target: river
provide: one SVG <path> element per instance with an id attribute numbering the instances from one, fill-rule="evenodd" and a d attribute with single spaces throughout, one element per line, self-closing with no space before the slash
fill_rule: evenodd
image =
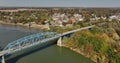
<path id="1" fill-rule="evenodd" d="M 68 49 L 63 47 L 59 47 L 55 44 L 53 45 L 52 45 L 43 49 L 40 49 L 40 50 L 24 56 L 20 58 L 15 61 L 13 59 L 13 62 L 11 63 L 93 63 L 93 62 L 81 55 Z M 17 39 L 21 38 L 25 36 L 39 32 L 38 30 L 32 29 L 31 30 L 20 27 L 8 26 L 4 25 L 0 25 L 0 45 L 3 49 L 9 42 L 11 42 Z M 10 63 L 12 62 L 7 62 Z M 17 58 L 13 58 L 15 59 Z"/>

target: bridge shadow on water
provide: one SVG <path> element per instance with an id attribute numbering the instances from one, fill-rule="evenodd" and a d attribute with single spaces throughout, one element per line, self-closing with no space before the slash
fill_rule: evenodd
<path id="1" fill-rule="evenodd" d="M 51 46 L 57 44 L 55 43 L 50 43 L 52 44 L 48 44 L 37 49 L 33 50 L 29 52 L 27 52 L 17 56 L 6 61 L 6 63 L 16 63 L 19 59 L 31 54 L 44 49 Z"/>

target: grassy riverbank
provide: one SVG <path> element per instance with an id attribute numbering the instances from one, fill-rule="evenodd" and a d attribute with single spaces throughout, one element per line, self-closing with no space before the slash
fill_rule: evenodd
<path id="1" fill-rule="evenodd" d="M 119 57 L 120 51 L 120 38 L 118 34 L 114 28 L 110 28 L 110 27 L 107 28 L 103 26 L 104 27 L 97 27 L 99 26 L 95 27 L 90 30 L 85 30 L 78 32 L 75 33 L 69 37 L 64 37 L 62 41 L 62 46 L 70 49 L 88 58 L 97 63 L 119 63 L 120 61 L 119 62 L 120 56 Z"/>
<path id="2" fill-rule="evenodd" d="M 74 48 L 63 45 L 61 46 L 69 49 L 75 52 L 76 52 L 81 55 L 87 58 L 92 61 L 92 62 L 97 63 L 96 61 L 91 59 L 89 56 L 90 55 L 85 55 L 81 50 L 80 52 L 79 48 L 75 48 L 74 50 Z"/>

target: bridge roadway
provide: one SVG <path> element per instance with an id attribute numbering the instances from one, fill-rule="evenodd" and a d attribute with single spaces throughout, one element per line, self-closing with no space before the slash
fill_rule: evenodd
<path id="1" fill-rule="evenodd" d="M 87 29 L 89 29 L 95 26 L 96 25 L 91 25 L 93 26 L 89 26 L 78 29 L 66 32 L 62 34 L 62 36 L 73 33 L 79 31 Z"/>
<path id="2" fill-rule="evenodd" d="M 0 51 L 0 56 L 4 56 L 5 55 L 14 53 L 25 49 L 36 45 L 38 44 L 45 43 L 47 41 L 48 41 L 59 38 L 60 37 L 73 33 L 79 31 L 91 28 L 95 26 L 96 25 L 91 25 L 93 26 L 89 26 L 74 30 L 70 31 L 67 32 L 62 34 L 58 34 L 55 32 L 46 32 L 35 34 L 28 36 L 22 38 L 17 40 L 10 43 L 5 47 L 3 51 Z"/>

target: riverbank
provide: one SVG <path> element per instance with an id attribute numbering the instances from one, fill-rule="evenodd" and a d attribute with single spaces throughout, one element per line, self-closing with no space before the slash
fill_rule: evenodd
<path id="1" fill-rule="evenodd" d="M 31 24 L 31 26 L 28 24 L 19 23 L 15 24 L 16 23 L 11 23 L 3 21 L 0 20 L 0 24 L 5 25 L 14 26 L 18 26 L 28 28 L 34 28 L 40 30 L 45 29 L 49 29 L 47 30 L 51 29 L 49 27 L 49 25 L 42 25 L 34 24 L 36 23 Z"/>
<path id="2" fill-rule="evenodd" d="M 95 63 L 97 63 L 97 61 L 90 59 L 90 56 L 88 55 L 86 55 L 78 49 L 76 47 L 74 50 L 74 48 L 63 45 L 60 46 L 63 47 L 64 47 L 69 49 L 85 57 L 89 59 Z M 59 45 L 58 44 L 58 46 L 59 46 Z"/>

